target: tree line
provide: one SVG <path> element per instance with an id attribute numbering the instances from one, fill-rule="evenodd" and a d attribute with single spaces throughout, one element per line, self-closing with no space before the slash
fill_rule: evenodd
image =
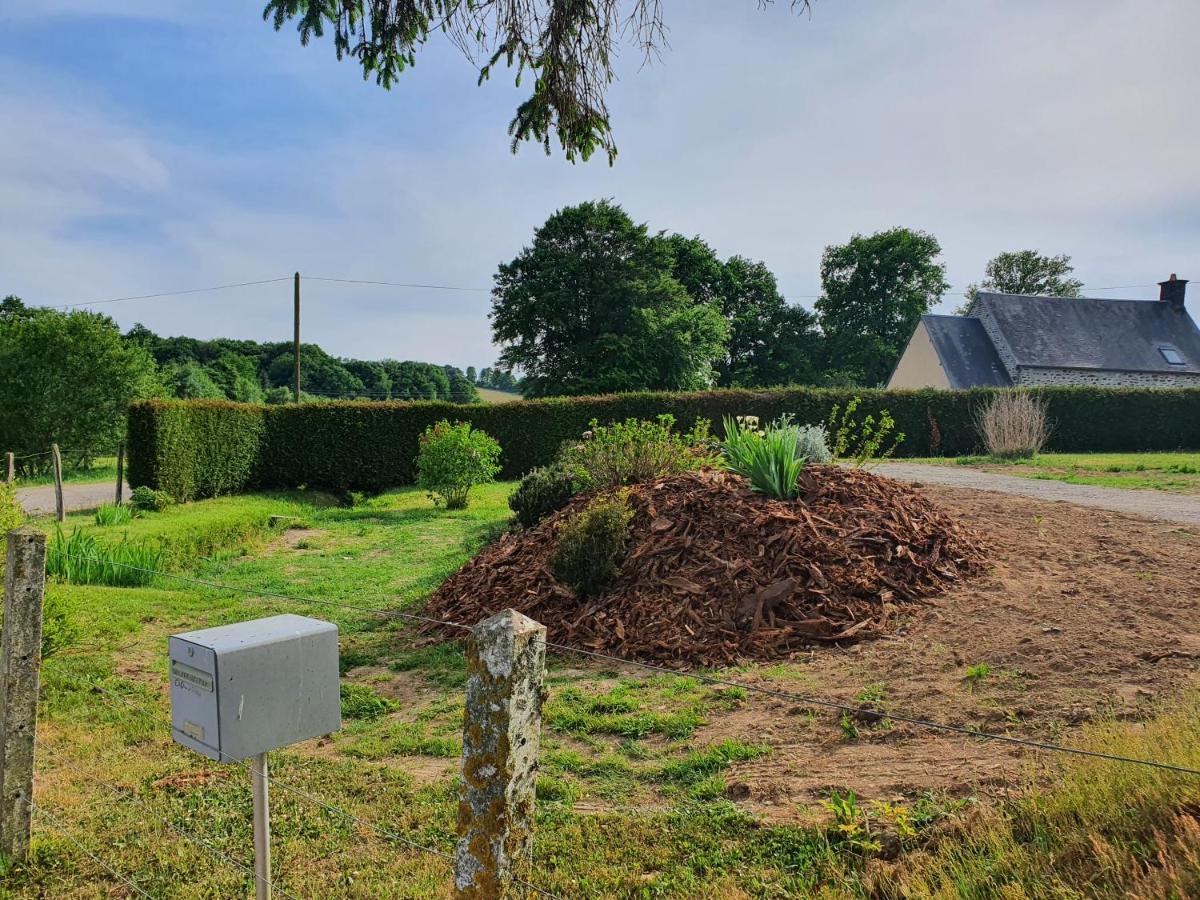
<path id="1" fill-rule="evenodd" d="M 931 310 L 948 290 L 939 241 L 931 234 L 903 227 L 853 237 L 844 244 L 827 246 L 820 261 L 821 294 L 812 311 L 787 302 L 767 265 L 738 255 L 722 260 L 702 238 L 651 231 L 610 200 L 568 206 L 552 214 L 513 260 L 500 265 L 494 279 L 491 317 L 494 341 L 501 347 L 500 365 L 522 372 L 521 391 L 527 396 L 579 395 L 657 389 L 686 391 L 714 387 L 761 387 L 794 385 L 877 386 L 889 376 L 921 316 Z M 1082 283 L 1070 278 L 1069 256 L 1046 256 L 1031 250 L 1000 254 L 988 264 L 982 284 L 969 286 L 968 300 L 979 290 L 1077 296 Z"/>
<path id="2" fill-rule="evenodd" d="M 138 324 L 123 334 L 111 317 L 84 310 L 61 311 L 28 305 L 12 294 L 0 301 L 0 449 L 22 456 L 44 452 L 52 442 L 62 446 L 67 463 L 83 464 L 95 456 L 111 453 L 123 436 L 125 410 L 130 400 L 153 397 L 225 399 L 250 403 L 282 403 L 293 401 L 294 350 L 291 343 L 161 336 Z M 368 361 L 333 357 L 314 344 L 301 345 L 301 401 L 339 399 L 479 401 L 475 380 L 454 366 L 410 361 Z M 512 391 L 517 385 L 507 370 L 489 366 L 484 383 Z M 46 457 L 31 457 L 20 464 L 25 471 L 42 468 Z"/>

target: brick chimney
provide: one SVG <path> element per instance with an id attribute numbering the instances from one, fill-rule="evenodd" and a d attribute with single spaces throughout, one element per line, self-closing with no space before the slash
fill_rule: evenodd
<path id="1" fill-rule="evenodd" d="M 1178 279 L 1176 274 L 1172 273 L 1167 281 L 1159 282 L 1160 290 L 1160 301 L 1168 303 L 1172 309 L 1178 312 L 1183 312 L 1185 308 L 1185 293 L 1188 279 Z"/>

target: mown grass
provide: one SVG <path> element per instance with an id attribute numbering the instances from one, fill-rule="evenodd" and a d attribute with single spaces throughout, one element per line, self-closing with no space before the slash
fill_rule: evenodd
<path id="1" fill-rule="evenodd" d="M 1007 460 L 984 456 L 944 457 L 914 459 L 910 462 L 941 465 L 960 465 L 1002 471 L 1016 476 L 1106 487 L 1158 490 L 1181 493 L 1200 493 L 1200 453 L 1183 451 L 1170 453 L 1153 452 L 1141 453 L 1086 453 L 1078 454 L 1050 453 L 1040 454 L 1030 460 Z"/>
<path id="2" fill-rule="evenodd" d="M 507 519 L 506 484 L 480 490 L 469 510 L 435 512 L 419 490 L 397 491 L 351 509 L 317 507 L 296 496 L 207 501 L 136 521 L 139 539 L 190 534 L 204 522 L 292 507 L 309 530 L 264 543 L 221 528 L 232 544 L 188 565 L 189 575 L 230 585 L 230 591 L 161 579 L 149 588 L 49 585 L 56 606 L 81 628 L 78 642 L 45 663 L 36 800 L 67 829 L 39 819 L 30 860 L 6 872 L 0 897 L 121 896 L 125 888 L 73 842 L 78 842 L 156 897 L 245 897 L 252 889 L 248 877 L 166 830 L 160 817 L 243 862 L 250 859 L 250 787 L 245 767 L 212 764 L 171 742 L 167 728 L 165 638 L 169 633 L 287 611 L 317 615 L 340 625 L 345 725 L 331 742 L 310 742 L 271 755 L 276 779 L 442 854 L 453 848 L 464 661 L 462 644 L 415 635 L 408 623 L 326 603 L 404 610 L 412 608 Z M 899 862 L 884 862 L 854 849 L 833 824 L 768 825 L 724 799 L 727 775 L 748 760 L 775 762 L 770 742 L 752 733 L 705 740 L 703 727 L 748 702 L 744 692 L 667 674 L 638 678 L 552 658 L 541 763 L 534 881 L 562 897 L 1044 897 L 1195 896 L 1200 779 L 1090 760 L 1047 761 L 1051 771 L 1030 771 L 1026 791 L 999 806 L 958 819 L 961 803 L 933 795 L 895 806 L 862 806 L 869 835 L 905 828 Z M 447 861 L 389 840 L 335 812 L 309 803 L 277 785 L 272 795 L 275 875 L 286 890 L 303 897 L 428 897 L 448 894 Z M 1200 767 L 1200 695 L 1189 694 L 1150 722 L 1095 725 L 1084 739 L 1094 748 Z M 859 695 L 874 704 L 893 701 L 883 686 L 871 684 Z M 800 671 L 781 663 L 758 674 L 788 678 Z M 124 799 L 89 779 L 98 776 L 141 802 Z M 248 594 L 249 588 L 307 599 L 294 601 Z"/>
<path id="3" fill-rule="evenodd" d="M 112 483 L 115 489 L 116 473 L 116 457 L 97 457 L 91 466 L 86 468 L 77 467 L 69 464 L 69 460 L 64 459 L 63 483 Z M 53 484 L 53 475 L 49 472 L 37 475 L 17 476 L 17 488 Z M 0 456 L 1 463 L 4 456 Z"/>

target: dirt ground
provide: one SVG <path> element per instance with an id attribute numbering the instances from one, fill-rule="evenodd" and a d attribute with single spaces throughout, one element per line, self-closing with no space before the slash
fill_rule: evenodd
<path id="1" fill-rule="evenodd" d="M 913 615 L 900 634 L 844 648 L 815 650 L 789 678 L 758 679 L 787 690 L 852 701 L 866 684 L 883 685 L 882 709 L 985 730 L 1070 744 L 1077 726 L 1100 717 L 1135 718 L 1194 678 L 1200 663 L 1200 529 L 1102 511 L 987 492 L 930 486 L 924 490 L 985 537 L 992 550 L 994 565 L 987 574 L 963 584 Z M 700 731 L 698 741 L 736 734 L 755 734 L 777 748 L 773 754 L 735 767 L 729 777 L 730 793 L 770 818 L 791 818 L 833 788 L 852 789 L 861 797 L 881 799 L 939 789 L 954 795 L 1001 793 L 1022 765 L 1037 764 L 1028 751 L 997 743 L 931 732 L 918 726 L 853 723 L 859 736 L 849 740 L 834 713 L 784 701 L 750 701 L 742 709 Z M 988 665 L 985 678 L 967 679 L 968 667 Z"/>

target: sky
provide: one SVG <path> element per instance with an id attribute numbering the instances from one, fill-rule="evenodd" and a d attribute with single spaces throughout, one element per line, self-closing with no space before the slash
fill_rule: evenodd
<path id="1" fill-rule="evenodd" d="M 742 255 L 767 263 L 790 302 L 813 305 L 824 246 L 902 224 L 937 236 L 953 292 L 981 279 L 986 261 L 1000 251 L 1030 248 L 1071 255 L 1079 278 L 1098 296 L 1152 299 L 1168 273 L 1200 280 L 1200 7 L 1194 0 L 911 0 L 817 0 L 811 14 L 793 14 L 784 0 L 762 7 L 754 0 L 665 2 L 670 47 L 649 66 L 632 46 L 623 49 L 609 100 L 619 157 L 573 164 L 528 144 L 512 155 L 505 129 L 523 95 L 501 71 L 480 88 L 470 62 L 436 37 L 390 92 L 366 80 L 353 61 L 337 62 L 328 36 L 303 47 L 291 25 L 278 32 L 261 19 L 262 0 L 0 0 L 0 290 L 35 304 L 57 305 L 302 275 L 304 338 L 341 357 L 410 359 L 482 367 L 496 358 L 487 315 L 495 267 L 517 255 L 552 211 L 584 200 L 611 198 L 652 229 L 702 236 L 721 256 Z M 161 334 L 290 340 L 292 286 L 287 280 L 227 290 L 96 305 L 126 328 L 139 321 Z M 317 281 L 312 276 L 472 288 L 454 291 Z M 947 313 L 962 300 L 951 293 L 938 308 Z M 1199 284 L 1187 304 L 1200 314 Z"/>

